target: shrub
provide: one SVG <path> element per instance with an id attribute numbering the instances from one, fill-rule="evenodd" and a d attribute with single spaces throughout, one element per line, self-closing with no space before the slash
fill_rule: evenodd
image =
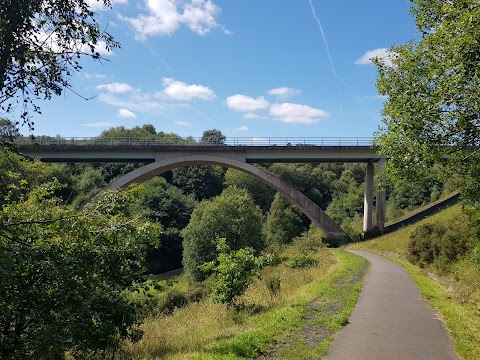
<path id="1" fill-rule="evenodd" d="M 265 280 L 266 287 L 269 292 L 271 296 L 273 296 L 277 295 L 280 290 L 281 286 L 281 279 L 279 275 L 277 274 L 270 274 L 265 277 L 264 282 Z"/>
<path id="2" fill-rule="evenodd" d="M 294 244 L 298 251 L 303 254 L 307 254 L 311 252 L 316 251 L 322 248 L 326 245 L 323 238 L 324 236 L 323 232 L 314 225 L 310 225 L 308 232 L 301 233 L 301 235 L 294 239 Z"/>
<path id="3" fill-rule="evenodd" d="M 217 239 L 217 247 L 218 255 L 216 260 L 202 265 L 201 270 L 208 274 L 213 274 L 214 278 L 211 284 L 211 298 L 216 302 L 232 305 L 236 297 L 240 296 L 244 292 L 255 276 L 257 276 L 261 268 L 268 264 L 268 258 L 264 256 L 255 256 L 253 249 L 247 248 L 231 251 L 225 239 Z"/>
<path id="4" fill-rule="evenodd" d="M 468 226 L 468 223 L 461 219 L 453 219 L 448 224 L 436 223 L 428 223 L 417 227 L 410 236 L 410 241 L 408 249 L 408 259 L 413 263 L 421 267 L 431 264 L 435 264 L 438 268 L 445 268 L 450 263 L 465 255 L 471 247 L 471 242 L 473 237 L 471 231 Z"/>
<path id="5" fill-rule="evenodd" d="M 306 255 L 302 254 L 302 255 L 295 256 L 292 260 L 287 263 L 287 266 L 291 268 L 301 268 L 314 266 L 318 264 L 318 260 L 317 260 L 311 256 Z"/>

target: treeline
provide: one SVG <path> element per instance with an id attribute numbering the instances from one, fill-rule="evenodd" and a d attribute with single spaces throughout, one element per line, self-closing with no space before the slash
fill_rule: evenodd
<path id="1" fill-rule="evenodd" d="M 263 227 L 259 241 L 267 245 L 286 243 L 309 227 L 309 219 L 267 185 L 255 178 L 238 170 L 209 165 L 200 165 L 176 169 L 144 183 L 138 199 L 132 208 L 135 213 L 153 222 L 159 223 L 164 229 L 161 236 L 162 249 L 149 251 L 148 258 L 150 272 L 159 273 L 182 267 L 182 241 L 181 230 L 187 226 L 194 210 L 204 201 L 211 200 L 223 193 L 225 189 L 233 188 L 244 189 L 261 210 Z M 360 163 L 322 163 L 294 164 L 275 163 L 255 165 L 266 171 L 278 176 L 301 191 L 323 209 L 353 238 L 358 238 L 362 231 L 365 165 Z M 67 202 L 78 206 L 101 191 L 108 184 L 143 164 L 120 163 L 64 164 L 35 164 L 36 167 L 44 169 L 45 175 L 36 176 L 36 180 L 56 178 L 66 186 L 56 193 Z M 455 178 L 443 179 L 435 171 L 431 171 L 421 184 L 401 182 L 387 185 L 387 219 L 394 219 L 417 207 L 436 200 L 443 194 L 456 190 Z M 192 138 L 183 138 L 176 134 L 157 131 L 153 125 L 149 124 L 128 129 L 123 126 L 109 129 L 100 134 L 98 138 L 135 137 L 171 139 L 177 141 L 188 141 Z M 223 143 L 226 138 L 218 129 L 204 131 L 201 141 L 207 143 Z"/>

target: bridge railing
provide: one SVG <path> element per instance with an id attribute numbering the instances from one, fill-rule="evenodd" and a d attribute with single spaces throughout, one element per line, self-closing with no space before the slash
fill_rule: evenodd
<path id="1" fill-rule="evenodd" d="M 102 138 L 94 137 L 56 137 L 40 136 L 36 137 L 19 137 L 14 140 L 17 145 L 58 145 L 81 146 L 120 146 L 124 147 L 145 146 L 373 146 L 373 137 L 229 137 L 225 139 L 213 139 L 209 141 L 202 140 L 202 138 L 189 137 L 183 138 L 161 137 L 142 138 L 138 137 L 106 137 Z"/>

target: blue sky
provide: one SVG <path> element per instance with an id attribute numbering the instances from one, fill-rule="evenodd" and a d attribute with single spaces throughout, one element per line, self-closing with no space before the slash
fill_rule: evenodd
<path id="1" fill-rule="evenodd" d="M 383 99 L 379 97 L 375 87 L 376 69 L 369 62 L 368 57 L 384 54 L 384 49 L 396 42 L 404 43 L 416 37 L 414 21 L 409 14 L 410 3 L 406 0 L 327 1 L 321 0 L 112 0 L 113 9 L 105 9 L 96 0 L 90 0 L 100 22 L 123 46 L 104 56 L 107 60 L 100 63 L 83 59 L 83 71 L 72 77 L 73 86 L 82 96 L 95 98 L 87 101 L 68 91 L 62 96 L 42 103 L 42 115 L 34 117 L 36 135 L 93 136 L 110 127 L 122 125 L 129 127 L 150 123 L 159 131 L 172 132 L 185 136 L 200 136 L 204 130 L 217 128 L 230 137 L 277 137 L 371 136 L 380 124 Z"/>

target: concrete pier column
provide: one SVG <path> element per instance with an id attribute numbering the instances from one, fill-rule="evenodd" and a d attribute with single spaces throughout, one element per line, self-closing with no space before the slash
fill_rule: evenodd
<path id="1" fill-rule="evenodd" d="M 364 212 L 363 231 L 366 232 L 372 228 L 373 203 L 374 178 L 374 163 L 367 163 L 366 174 L 365 190 L 364 201 Z"/>
<path id="2" fill-rule="evenodd" d="M 377 190 L 376 199 L 376 224 L 380 230 L 384 231 L 385 223 L 385 214 L 386 196 L 386 192 L 385 187 L 381 184 L 385 185 L 386 177 L 384 171 L 385 159 L 381 159 L 378 163 L 377 171 L 381 176 L 379 185 Z"/>

